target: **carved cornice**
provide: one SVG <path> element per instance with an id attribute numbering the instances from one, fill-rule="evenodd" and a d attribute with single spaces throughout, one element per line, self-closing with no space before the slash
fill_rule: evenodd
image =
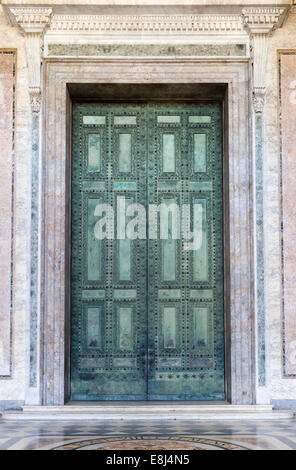
<path id="1" fill-rule="evenodd" d="M 280 25 L 284 17 L 287 10 L 286 8 L 274 7 L 249 7 L 242 9 L 242 14 L 244 23 L 249 30 L 252 34 L 260 34 L 264 33 L 267 34 Z"/>
<path id="2" fill-rule="evenodd" d="M 76 38 L 83 34 L 101 38 L 112 37 L 123 39 L 133 37 L 137 38 L 148 37 L 157 38 L 162 36 L 170 38 L 175 37 L 179 39 L 183 36 L 187 38 L 191 35 L 205 37 L 215 35 L 226 37 L 247 37 L 247 31 L 250 35 L 252 43 L 253 85 L 254 109 L 256 113 L 263 109 L 265 88 L 265 70 L 267 50 L 267 38 L 270 32 L 281 25 L 285 16 L 288 11 L 289 7 L 247 7 L 242 9 L 241 13 L 233 14 L 193 14 L 139 15 L 104 15 L 54 14 L 51 7 L 43 7 L 21 6 L 17 7 L 7 7 L 13 23 L 17 25 L 25 33 L 26 39 L 29 74 L 29 87 L 33 112 L 38 112 L 40 100 L 40 93 L 41 79 L 40 68 L 42 56 L 41 47 L 45 31 L 51 39 L 59 34 L 63 36 L 67 34 Z"/>
<path id="3" fill-rule="evenodd" d="M 9 9 L 10 15 L 15 23 L 26 33 L 37 33 L 41 34 L 44 33 L 45 29 L 49 26 L 52 14 L 52 8 L 40 7 L 36 8 L 28 7 L 14 7 Z"/>
<path id="4" fill-rule="evenodd" d="M 180 34 L 196 32 L 197 33 L 243 32 L 244 28 L 242 17 L 236 13 L 232 15 L 54 15 L 52 19 L 50 31 L 68 31 L 72 32 L 79 31 L 88 32 L 86 31 L 99 32 L 116 32 L 129 33 L 133 32 L 150 33 L 159 33 L 164 32 L 169 33 Z"/>
<path id="5" fill-rule="evenodd" d="M 244 25 L 253 33 L 267 33 L 280 23 L 287 11 L 287 7 L 248 7 L 242 9 L 242 14 L 199 14 L 193 15 L 185 14 L 163 15 L 83 15 L 75 14 L 69 15 L 53 14 L 52 8 L 42 7 L 22 6 L 18 7 L 7 7 L 13 22 L 17 24 L 26 32 L 43 32 L 50 25 L 50 31 L 66 31 L 73 32 L 77 31 L 106 32 L 153 32 L 157 33 L 166 32 L 171 32 L 175 34 L 190 33 L 194 32 L 199 33 L 244 32 Z"/>

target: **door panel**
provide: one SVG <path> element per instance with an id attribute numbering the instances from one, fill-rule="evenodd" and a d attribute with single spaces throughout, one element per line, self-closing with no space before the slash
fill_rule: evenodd
<path id="1" fill-rule="evenodd" d="M 72 324 L 71 399 L 102 399 L 162 400 L 169 399 L 224 399 L 223 241 L 223 228 L 221 108 L 219 104 L 151 104 L 137 105 L 125 104 L 75 104 L 73 108 L 72 199 Z M 149 216 L 148 204 L 162 205 L 154 219 L 147 220 L 147 239 L 130 239 L 124 236 L 124 224 L 133 223 L 134 213 L 128 214 L 125 221 L 116 209 L 124 196 L 127 214 L 130 204 L 141 203 Z M 114 209 L 114 233 L 120 237 L 100 240 L 95 236 L 104 215 L 97 209 L 101 203 L 109 203 Z M 194 250 L 184 250 L 189 241 L 177 236 L 176 221 L 187 227 L 186 236 L 190 236 L 195 218 L 198 236 Z M 167 216 L 167 234 L 158 225 Z M 159 235 L 151 234 L 157 223 Z"/>
<path id="2" fill-rule="evenodd" d="M 99 203 L 109 204 L 116 210 L 117 200 L 125 196 L 127 206 L 132 203 L 146 204 L 146 162 L 145 123 L 140 106 L 74 105 L 73 110 L 72 194 L 72 346 L 71 369 L 71 398 L 78 400 L 117 399 L 147 399 L 146 345 L 147 341 L 146 283 L 146 240 L 110 239 L 98 240 L 95 232 L 104 213 L 98 214 Z M 120 221 L 115 218 L 115 232 Z"/>
<path id="3" fill-rule="evenodd" d="M 223 220 L 221 126 L 221 110 L 219 105 L 183 104 L 154 105 L 149 108 L 148 138 L 149 156 L 148 183 L 149 204 L 159 204 L 165 201 L 167 205 L 176 203 L 179 205 L 190 204 L 191 231 L 194 218 L 193 207 L 197 207 L 200 240 L 196 249 L 189 251 L 184 250 L 184 240 L 175 240 L 170 232 L 168 240 L 148 240 L 148 285 L 149 311 L 148 346 L 149 354 L 148 377 L 148 397 L 155 400 L 170 399 L 224 399 L 224 351 L 223 298 Z M 164 136 L 168 136 L 167 148 L 164 147 Z M 162 163 L 164 158 L 169 160 L 165 167 Z"/>

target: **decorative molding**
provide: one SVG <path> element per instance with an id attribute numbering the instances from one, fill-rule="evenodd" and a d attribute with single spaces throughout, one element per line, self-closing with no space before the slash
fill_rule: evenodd
<path id="1" fill-rule="evenodd" d="M 242 14 L 244 23 L 251 32 L 252 34 L 257 33 L 268 33 L 273 30 L 277 26 L 279 26 L 281 22 L 284 18 L 284 14 L 287 12 L 287 8 L 273 7 L 250 7 L 242 9 Z"/>
<path id="2" fill-rule="evenodd" d="M 258 114 L 262 113 L 264 109 L 265 99 L 265 93 L 266 91 L 265 82 L 267 51 L 268 41 L 267 34 L 257 33 L 252 35 L 252 57 L 253 79 L 253 98 L 254 112 Z"/>
<path id="3" fill-rule="evenodd" d="M 261 88 L 257 87 L 253 89 L 253 105 L 255 114 L 262 114 L 264 109 L 265 99 L 265 88 Z"/>
<path id="4" fill-rule="evenodd" d="M 30 88 L 29 92 L 30 96 L 31 109 L 33 114 L 37 114 L 40 112 L 41 104 L 41 91 L 39 87 L 33 88 L 35 87 L 30 87 Z"/>
<path id="5" fill-rule="evenodd" d="M 268 41 L 267 34 L 257 34 L 257 33 L 252 36 L 252 48 L 253 70 L 253 84 L 254 90 L 259 89 L 262 91 L 265 87 L 266 62 Z"/>
<path id="6" fill-rule="evenodd" d="M 190 33 L 194 32 L 199 33 L 243 32 L 244 27 L 241 15 L 237 14 L 227 15 L 219 15 L 214 15 L 54 15 L 52 19 L 50 30 L 60 32 L 65 31 L 69 31 L 73 32 L 77 31 L 108 32 L 124 32 L 129 33 L 133 32 L 150 33 L 162 33 L 160 32 L 179 34 Z"/>
<path id="7" fill-rule="evenodd" d="M 9 9 L 9 11 L 13 21 L 15 23 L 26 33 L 36 33 L 43 34 L 47 26 L 49 26 L 52 14 L 52 8 L 38 7 L 39 8 L 25 7 L 14 7 Z"/>
<path id="8" fill-rule="evenodd" d="M 282 25 L 284 18 L 288 11 L 288 8 L 272 7 L 248 7 L 242 9 L 242 15 L 244 23 L 251 37 L 252 53 L 253 79 L 253 100 L 254 112 L 259 115 L 263 112 L 265 100 L 265 80 L 268 37 L 274 30 Z"/>
<path id="9" fill-rule="evenodd" d="M 36 8 L 30 7 L 14 7 L 8 9 L 10 17 L 13 23 L 18 26 L 25 35 L 29 81 L 29 93 L 32 113 L 40 113 L 41 93 L 41 72 L 42 50 L 43 40 L 44 34 L 50 23 L 52 15 L 52 8 L 40 7 Z"/>
<path id="10" fill-rule="evenodd" d="M 33 113 L 37 113 L 40 111 L 41 93 L 41 56 L 42 38 L 41 34 L 37 33 L 26 33 L 26 47 L 28 67 L 29 77 L 29 92 L 31 105 L 31 109 Z"/>

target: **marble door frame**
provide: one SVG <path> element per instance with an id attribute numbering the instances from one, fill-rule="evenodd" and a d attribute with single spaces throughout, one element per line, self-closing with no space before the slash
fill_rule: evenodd
<path id="1" fill-rule="evenodd" d="M 232 59 L 158 58 L 119 58 L 81 59 L 45 59 L 44 65 L 43 126 L 42 215 L 42 255 L 41 282 L 42 288 L 40 334 L 42 405 L 63 405 L 68 398 L 69 344 L 69 288 L 70 247 L 69 242 L 70 165 L 71 121 L 71 99 L 68 92 L 67 84 L 106 83 L 154 83 L 227 84 L 227 91 L 224 103 L 225 155 L 224 170 L 225 192 L 225 254 L 226 258 L 225 283 L 226 380 L 228 401 L 234 404 L 251 404 L 255 402 L 255 333 L 253 267 L 254 260 L 253 247 L 252 144 L 250 145 L 251 127 L 249 59 Z"/>

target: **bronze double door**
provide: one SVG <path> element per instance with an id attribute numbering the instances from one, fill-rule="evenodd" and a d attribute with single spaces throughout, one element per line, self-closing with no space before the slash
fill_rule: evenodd
<path id="1" fill-rule="evenodd" d="M 140 103 L 139 104 L 76 103 L 73 107 L 72 172 L 72 235 L 71 312 L 71 399 L 76 400 L 224 400 L 223 239 L 222 123 L 220 103 Z M 191 230 L 195 206 L 199 208 L 199 241 L 193 249 L 185 249 L 186 239 L 174 235 L 172 203 L 179 207 L 189 206 L 187 214 Z M 152 221 L 148 218 L 149 206 L 162 204 L 168 208 L 168 234 L 167 238 L 149 237 Z M 98 238 L 96 231 L 106 213 L 98 209 L 103 203 L 113 208 L 113 221 L 105 238 Z M 129 223 L 138 234 L 134 239 L 118 234 L 119 225 L 122 229 L 122 213 L 116 209 L 123 200 L 126 209 L 124 222 L 126 229 Z M 127 210 L 131 204 L 139 204 L 146 212 L 145 226 L 137 227 L 135 215 Z"/>

